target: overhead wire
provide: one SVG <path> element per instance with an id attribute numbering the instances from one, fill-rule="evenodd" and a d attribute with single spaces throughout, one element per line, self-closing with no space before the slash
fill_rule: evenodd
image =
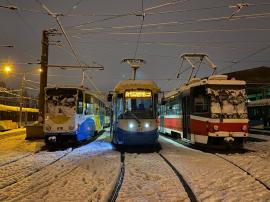
<path id="1" fill-rule="evenodd" d="M 269 44 L 265 46 L 245 56 L 237 60 L 231 64 L 221 69 L 219 72 L 223 72 L 225 70 L 229 68 L 232 68 L 233 66 L 234 65 L 244 61 L 244 60 L 248 60 L 247 59 L 256 55 L 268 49 L 269 47 L 270 49 L 270 44 Z"/>
<path id="2" fill-rule="evenodd" d="M 73 5 L 64 15 L 63 13 L 63 16 L 67 16 L 68 15 L 73 11 L 76 9 L 77 9 L 77 7 L 85 0 L 79 0 L 74 4 Z"/>
<path id="3" fill-rule="evenodd" d="M 49 15 L 55 19 L 62 33 L 67 41 L 70 48 L 76 59 L 76 60 L 81 67 L 82 65 L 82 64 L 79 58 L 77 51 L 73 46 L 71 43 L 71 42 L 68 35 L 62 25 L 62 24 L 59 19 L 57 15 L 57 14 L 54 13 L 50 11 L 48 7 L 44 4 L 42 3 L 38 0 L 35 1 L 40 4 L 40 5 L 48 14 Z"/>
<path id="4" fill-rule="evenodd" d="M 183 12 L 189 12 L 196 11 L 207 10 L 223 8 L 228 8 L 228 5 L 222 5 L 218 6 L 206 7 L 190 9 L 174 10 L 165 11 L 155 12 L 146 12 L 147 15 L 152 15 L 167 14 Z M 67 13 L 57 13 L 62 17 L 95 17 L 110 16 L 110 17 L 122 15 L 123 14 L 115 14 L 111 13 L 107 14 L 100 14 L 96 13 L 88 14 L 70 14 L 70 12 L 65 12 Z M 38 14 L 48 15 L 47 12 L 45 12 L 35 9 L 31 9 L 15 6 L 16 10 Z M 250 7 L 255 6 L 261 6 L 261 5 L 265 6 L 269 6 L 270 4 L 270 3 L 248 3 Z M 72 12 L 74 6 L 77 8 L 79 4 L 80 4 L 84 1 L 82 0 L 78 0 L 78 2 L 74 4 L 70 9 Z M 132 15 L 136 15 L 136 13 L 132 13 Z M 6 7 L 8 6 L 4 6 L 2 7 Z"/>
<path id="5" fill-rule="evenodd" d="M 221 16 L 223 17 L 218 17 L 204 18 L 187 21 L 178 21 L 162 22 L 139 25 L 131 25 L 121 26 L 103 27 L 99 27 L 80 29 L 79 30 L 84 32 L 77 33 L 79 32 L 77 30 L 76 34 L 80 34 L 80 36 L 83 36 L 94 33 L 98 33 L 102 32 L 107 29 L 119 30 L 124 29 L 128 29 L 140 27 L 144 28 L 150 27 L 154 27 L 159 26 L 157 27 L 163 26 L 182 25 L 198 23 L 206 22 L 219 21 L 224 20 L 228 20 L 228 17 L 226 16 Z M 261 18 L 266 18 L 270 17 L 270 13 L 269 12 L 267 13 L 259 13 L 245 15 L 237 16 L 230 20 L 236 20 Z M 73 35 L 72 37 L 76 36 L 77 35 Z M 111 31 L 107 32 L 110 33 L 111 33 Z"/>
<path id="6" fill-rule="evenodd" d="M 143 3 L 144 0 L 142 0 L 142 12 L 141 10 L 142 14 L 141 12 L 142 19 L 141 20 L 141 24 L 138 37 L 137 40 L 135 51 L 134 56 L 134 58 L 136 58 L 139 45 L 140 41 L 140 39 L 142 31 L 144 21 L 145 17 L 144 8 L 144 3 L 143 5 L 144 1 Z"/>
<path id="7" fill-rule="evenodd" d="M 233 66 L 234 65 L 243 61 L 258 54 L 258 53 L 262 52 L 270 47 L 270 44 L 267 45 L 257 50 L 256 51 L 249 54 L 233 62 L 228 66 L 227 66 L 220 70 L 223 71 L 228 68 L 232 68 Z M 232 14 L 229 18 L 230 19 L 234 18 L 235 15 L 240 12 L 243 8 L 246 8 L 250 5 L 247 3 L 241 3 L 239 4 L 234 5 L 236 6 L 231 6 L 231 8 L 235 7 L 236 9 L 237 10 L 233 13 Z"/>
<path id="8" fill-rule="evenodd" d="M 72 28 L 76 28 L 92 24 L 99 22 L 102 22 L 115 19 L 118 18 L 124 17 L 132 15 L 138 15 L 139 12 L 140 14 L 140 10 L 136 10 L 134 11 L 129 11 L 129 12 L 117 15 L 106 18 L 96 20 L 83 23 L 82 23 L 75 25 L 68 26 L 65 28 L 69 29 Z M 178 3 L 186 2 L 191 0 L 177 0 L 175 1 L 169 2 L 161 4 L 151 7 L 144 9 L 147 11 L 152 10 L 163 7 Z"/>
<path id="9" fill-rule="evenodd" d="M 158 35 L 171 34 L 175 34 L 192 33 L 201 33 L 218 32 L 239 32 L 256 31 L 270 31 L 270 28 L 242 28 L 238 29 L 217 29 L 199 30 L 195 30 L 177 31 L 173 31 L 155 32 L 146 32 L 140 34 L 144 35 Z M 136 35 L 140 33 L 133 32 L 112 32 L 107 34 L 114 35 Z"/>
<path id="10" fill-rule="evenodd" d="M 70 40 L 68 35 L 65 30 L 57 14 L 54 13 L 50 11 L 48 7 L 44 4 L 42 3 L 38 0 L 35 1 L 39 4 L 40 4 L 40 5 L 48 14 L 49 15 L 53 17 L 53 19 L 54 17 L 57 23 L 60 28 L 60 29 L 68 43 L 69 46 L 72 51 L 73 54 L 76 59 L 76 60 L 81 67 L 83 67 L 83 65 L 79 57 L 77 49 L 74 48 Z M 82 69 L 82 83 L 84 79 L 84 71 L 86 71 Z M 94 82 L 93 81 L 90 83 L 94 84 Z M 97 64 L 99 63 L 93 62 Z M 96 89 L 96 86 L 94 85 L 95 87 Z"/>
<path id="11" fill-rule="evenodd" d="M 186 9 L 179 10 L 163 11 L 157 12 L 147 13 L 147 15 L 152 15 L 169 14 L 176 13 L 187 12 L 200 11 L 205 10 L 209 10 L 223 8 L 229 8 L 229 6 L 227 5 L 222 5 L 218 6 L 204 7 L 200 8 Z M 250 7 L 255 6 L 261 6 L 261 5 L 265 6 L 269 6 L 270 4 L 270 3 L 249 3 L 249 5 Z"/>
<path id="12" fill-rule="evenodd" d="M 26 28 L 27 26 L 27 31 L 30 31 L 32 35 L 36 37 L 37 35 L 36 31 L 34 29 L 31 25 L 31 24 L 28 23 L 21 14 L 20 11 L 20 9 L 16 9 L 15 12 L 16 10 L 15 14 L 18 18 L 24 25 Z M 26 50 L 22 52 L 25 53 L 31 58 L 34 59 L 36 59 L 36 56 L 31 55 L 33 54 L 28 54 L 30 53 Z M 6 0 L 7 3 L 12 4 L 10 0 Z M 18 8 L 17 6 L 16 8 Z"/>

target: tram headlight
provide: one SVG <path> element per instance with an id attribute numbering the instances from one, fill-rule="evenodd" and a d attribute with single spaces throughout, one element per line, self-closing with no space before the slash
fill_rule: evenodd
<path id="1" fill-rule="evenodd" d="M 219 126 L 218 125 L 214 125 L 213 128 L 216 132 L 217 131 L 219 130 Z"/>
<path id="2" fill-rule="evenodd" d="M 129 125 L 128 125 L 130 129 L 134 128 L 134 124 L 133 123 L 129 123 Z"/>
<path id="3" fill-rule="evenodd" d="M 47 125 L 46 128 L 47 131 L 51 131 L 51 126 Z"/>
<path id="4" fill-rule="evenodd" d="M 150 124 L 149 123 L 145 123 L 144 126 L 145 128 L 149 128 L 150 126 Z"/>
<path id="5" fill-rule="evenodd" d="M 243 125 L 242 128 L 243 131 L 247 131 L 248 128 L 247 125 Z"/>

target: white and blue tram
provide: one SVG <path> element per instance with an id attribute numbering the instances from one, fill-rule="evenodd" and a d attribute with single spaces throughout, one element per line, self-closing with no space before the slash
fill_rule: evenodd
<path id="1" fill-rule="evenodd" d="M 155 82 L 147 80 L 125 80 L 118 83 L 115 88 L 113 93 L 108 95 L 108 101 L 112 101 L 112 109 L 113 113 L 112 120 L 112 133 L 113 135 L 112 142 L 117 145 L 153 145 L 157 144 L 158 135 L 157 128 L 158 130 L 157 121 L 157 114 L 158 94 L 160 90 Z"/>
<path id="2" fill-rule="evenodd" d="M 46 144 L 72 142 L 78 142 L 86 140 L 92 137 L 103 129 L 103 127 L 107 125 L 106 120 L 108 120 L 107 115 L 108 110 L 104 102 L 85 88 L 75 87 L 46 87 L 45 90 L 45 119 L 44 128 L 45 140 Z"/>

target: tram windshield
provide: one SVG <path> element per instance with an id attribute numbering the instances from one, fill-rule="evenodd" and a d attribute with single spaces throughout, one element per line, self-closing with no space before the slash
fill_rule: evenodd
<path id="1" fill-rule="evenodd" d="M 136 90 L 138 91 L 126 91 L 125 93 L 125 97 L 122 101 L 123 105 L 122 110 L 118 110 L 122 112 L 120 115 L 120 118 L 128 119 L 131 118 L 146 119 L 150 119 L 154 118 L 153 99 L 151 91 L 140 91 Z"/>
<path id="2" fill-rule="evenodd" d="M 77 89 L 73 89 L 67 88 L 66 89 L 60 88 L 54 88 L 50 89 L 47 89 L 46 92 L 46 96 L 45 100 L 46 104 L 46 113 L 48 113 L 54 115 L 62 114 L 68 116 L 74 114 L 75 109 L 76 105 L 77 95 Z"/>
<path id="3" fill-rule="evenodd" d="M 207 89 L 207 93 L 210 95 L 211 117 L 214 118 L 228 118 L 232 119 L 247 118 L 247 116 L 246 97 L 245 88 L 244 90 L 242 86 L 233 87 L 221 86 L 214 86 Z"/>

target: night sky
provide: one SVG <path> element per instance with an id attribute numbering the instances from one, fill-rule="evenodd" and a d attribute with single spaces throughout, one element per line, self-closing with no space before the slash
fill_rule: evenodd
<path id="1" fill-rule="evenodd" d="M 236 1 L 232 0 L 170 0 L 144 0 L 143 5 L 146 15 L 143 22 L 143 26 L 136 57 L 145 59 L 146 63 L 138 72 L 138 79 L 152 79 L 156 81 L 162 90 L 166 91 L 177 87 L 187 79 L 189 72 L 183 73 L 177 81 L 176 76 L 181 62 L 178 55 L 188 52 L 206 52 L 217 65 L 217 71 L 220 73 L 262 66 L 269 66 L 270 40 L 269 36 L 270 26 L 269 20 L 270 14 L 270 0 L 263 0 Z M 120 64 L 122 59 L 134 57 L 142 20 L 139 12 L 142 8 L 142 0 L 56 0 L 38 0 L 43 4 L 47 6 L 52 12 L 60 14 L 59 18 L 70 39 L 73 46 L 78 51 L 80 60 L 89 65 L 96 63 L 104 65 L 104 71 L 92 70 L 87 73 L 93 80 L 96 86 L 102 91 L 112 90 L 114 85 L 120 80 L 131 78 L 131 70 L 127 64 Z M 52 28 L 60 29 L 54 17 L 49 16 L 36 0 L 0 0 L 0 6 L 15 5 L 19 9 L 11 10 L 0 7 L 0 58 L 2 65 L 7 62 L 12 62 L 14 66 L 14 73 L 30 71 L 26 78 L 35 81 L 40 81 L 37 71 L 38 65 L 27 65 L 23 63 L 40 61 L 42 30 Z M 64 36 L 51 36 L 50 40 L 49 53 L 49 64 L 72 65 L 78 65 L 66 41 Z M 49 84 L 66 84 L 79 85 L 81 78 L 81 70 L 65 70 L 49 68 Z M 11 87 L 18 88 L 21 75 L 15 74 L 9 78 L 0 73 L 0 80 L 4 80 Z M 228 18 L 237 10 L 229 7 L 238 3 L 249 3 L 249 7 L 244 7 L 229 20 Z M 203 64 L 199 76 L 205 76 L 210 72 Z M 5 48 L 1 46 L 14 44 L 14 48 Z M 86 78 L 85 85 L 93 89 Z M 28 91 L 33 94 L 38 91 Z"/>

